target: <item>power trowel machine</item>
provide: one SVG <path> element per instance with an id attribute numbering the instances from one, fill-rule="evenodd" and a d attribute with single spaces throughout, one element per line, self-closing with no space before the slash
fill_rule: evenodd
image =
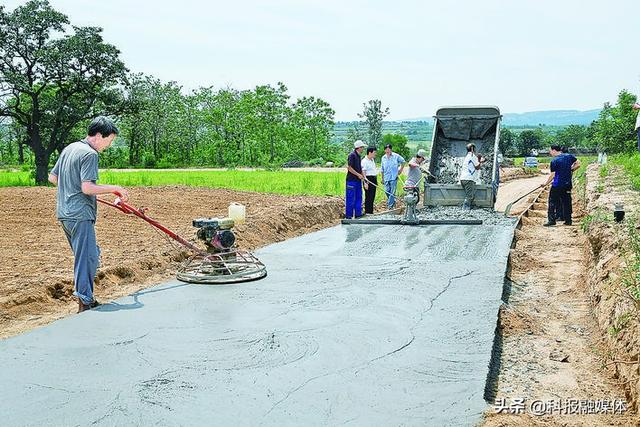
<path id="1" fill-rule="evenodd" d="M 114 203 L 98 198 L 99 202 L 115 208 L 126 214 L 134 215 L 144 220 L 192 252 L 191 257 L 186 260 L 178 270 L 176 278 L 187 283 L 208 284 L 224 284 L 241 282 L 259 279 L 265 277 L 267 273 L 266 268 L 253 254 L 235 247 L 235 236 L 232 230 L 235 224 L 232 218 L 198 218 L 193 220 L 192 224 L 196 229 L 196 238 L 205 244 L 204 250 L 193 243 L 188 241 L 146 214 L 147 208 L 136 208 L 116 198 Z"/>

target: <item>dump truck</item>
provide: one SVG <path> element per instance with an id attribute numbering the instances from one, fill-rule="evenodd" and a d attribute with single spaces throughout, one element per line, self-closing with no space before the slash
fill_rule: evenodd
<path id="1" fill-rule="evenodd" d="M 487 159 L 480 171 L 480 179 L 476 189 L 475 206 L 494 209 L 499 182 L 498 147 L 500 132 L 501 115 L 498 106 L 447 106 L 438 109 L 435 116 L 429 166 L 430 175 L 424 185 L 424 206 L 449 206 L 462 205 L 465 198 L 464 190 L 458 180 L 464 159 L 467 154 L 466 145 L 474 142 L 477 152 Z"/>

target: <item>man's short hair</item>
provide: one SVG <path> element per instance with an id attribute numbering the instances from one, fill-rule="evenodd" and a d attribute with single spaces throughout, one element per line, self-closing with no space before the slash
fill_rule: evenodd
<path id="1" fill-rule="evenodd" d="M 378 150 L 377 149 L 375 146 L 369 146 L 367 149 L 367 154 L 371 153 Z"/>
<path id="2" fill-rule="evenodd" d="M 467 152 L 470 152 L 475 151 L 476 147 L 474 143 L 470 143 L 466 145 Z"/>
<path id="3" fill-rule="evenodd" d="M 568 153 L 569 151 L 568 147 L 564 146 L 561 149 L 562 153 Z"/>
<path id="4" fill-rule="evenodd" d="M 552 145 L 550 146 L 551 150 L 552 150 L 556 151 L 561 152 L 562 150 L 561 146 L 557 145 Z"/>
<path id="5" fill-rule="evenodd" d="M 112 120 L 104 116 L 98 116 L 89 124 L 87 132 L 87 136 L 94 136 L 99 133 L 105 138 L 112 134 L 118 135 L 119 131 L 118 129 Z"/>
<path id="6" fill-rule="evenodd" d="M 386 149 L 387 148 L 392 149 L 392 144 L 387 144 L 383 147 Z"/>

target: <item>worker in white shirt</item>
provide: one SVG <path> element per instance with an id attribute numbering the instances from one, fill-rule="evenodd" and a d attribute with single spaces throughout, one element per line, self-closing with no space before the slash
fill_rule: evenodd
<path id="1" fill-rule="evenodd" d="M 375 163 L 375 159 L 377 151 L 375 147 L 368 147 L 366 155 L 361 161 L 362 172 L 365 176 L 364 186 L 365 190 L 365 214 L 373 214 L 373 209 L 378 181 L 377 180 L 378 170 Z"/>
<path id="2" fill-rule="evenodd" d="M 465 197 L 462 209 L 469 210 L 473 207 L 475 197 L 476 185 L 480 178 L 480 168 L 487 160 L 476 154 L 476 146 L 472 142 L 466 145 L 467 150 L 467 154 L 463 162 L 461 173 L 459 179 L 465 193 Z"/>

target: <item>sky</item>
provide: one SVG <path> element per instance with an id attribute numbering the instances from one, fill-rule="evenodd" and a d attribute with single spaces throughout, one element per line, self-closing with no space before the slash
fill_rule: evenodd
<path id="1" fill-rule="evenodd" d="M 376 98 L 391 110 L 390 120 L 432 116 L 440 105 L 497 105 L 503 113 L 563 109 L 587 110 L 601 107 L 605 101 L 614 101 L 623 87 L 640 95 L 640 0 L 520 0 L 396 1 L 326 0 L 185 0 L 177 1 L 121 0 L 49 0 L 54 8 L 68 15 L 74 26 L 102 26 L 105 40 L 121 50 L 121 58 L 130 70 L 177 82 L 187 90 L 207 86 L 248 89 L 260 84 L 285 83 L 292 97 L 315 96 L 327 100 L 336 112 L 336 120 L 355 120 L 365 101 Z M 25 1 L 0 0 L 10 10 Z"/>

